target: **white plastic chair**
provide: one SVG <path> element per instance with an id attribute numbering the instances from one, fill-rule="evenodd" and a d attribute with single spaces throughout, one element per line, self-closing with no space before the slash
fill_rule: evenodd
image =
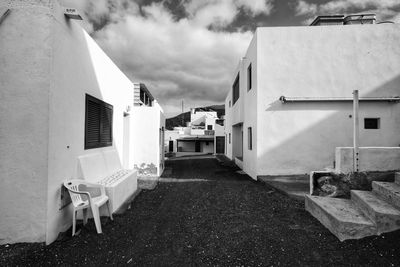
<path id="1" fill-rule="evenodd" d="M 87 208 L 91 208 L 96 228 L 98 234 L 102 233 L 99 208 L 104 204 L 107 203 L 108 210 L 111 220 L 113 220 L 111 211 L 110 202 L 108 197 L 105 193 L 105 189 L 102 185 L 91 183 L 81 180 L 75 179 L 75 180 L 64 181 L 64 186 L 68 189 L 73 205 L 73 225 L 72 236 L 76 235 L 75 234 L 76 226 L 76 215 L 79 210 L 82 210 L 83 214 L 83 224 L 85 225 L 87 222 Z M 93 198 L 89 192 L 90 188 L 95 188 L 100 189 L 100 195 Z"/>

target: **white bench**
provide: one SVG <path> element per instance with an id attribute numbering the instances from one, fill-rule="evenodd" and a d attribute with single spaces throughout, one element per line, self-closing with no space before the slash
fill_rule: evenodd
<path id="1" fill-rule="evenodd" d="M 111 212 L 113 213 L 119 209 L 138 189 L 137 182 L 137 171 L 133 170 L 122 169 L 122 167 L 117 150 L 110 150 L 89 154 L 78 157 L 80 171 L 82 178 L 89 182 L 101 184 L 105 186 L 107 197 L 108 195 L 111 206 Z"/>

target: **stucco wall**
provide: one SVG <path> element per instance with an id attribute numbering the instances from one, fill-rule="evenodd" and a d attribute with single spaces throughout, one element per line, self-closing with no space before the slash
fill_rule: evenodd
<path id="1" fill-rule="evenodd" d="M 171 152 L 177 152 L 176 139 L 180 137 L 179 131 L 172 130 L 168 130 L 166 131 L 165 132 L 165 144 L 164 142 L 165 148 L 165 152 L 170 152 L 169 149 L 169 141 L 173 141 L 173 151 Z"/>
<path id="2" fill-rule="evenodd" d="M 244 106 L 243 138 L 243 170 L 251 177 L 256 180 L 257 178 L 257 136 L 262 133 L 257 133 L 257 92 L 258 94 L 257 85 L 258 70 L 257 65 L 257 33 L 253 38 L 246 53 L 241 72 L 241 90 Z M 251 63 L 252 69 L 252 86 L 250 90 L 248 90 L 248 68 Z M 249 149 L 248 142 L 249 144 L 248 131 L 249 126 L 252 128 L 252 149 Z"/>
<path id="3" fill-rule="evenodd" d="M 200 129 L 191 129 L 190 134 L 191 135 L 204 135 L 204 130 Z"/>
<path id="4" fill-rule="evenodd" d="M 45 240 L 46 226 L 47 185 L 49 118 L 49 99 L 50 81 L 47 77 L 51 71 L 51 49 L 52 43 L 50 37 L 51 32 L 50 1 L 30 1 L 30 4 L 18 3 L 12 3 L 8 6 L 8 1 L 3 1 L 0 5 L 0 10 L 4 11 L 9 7 L 12 12 L 5 18 L 0 26 L 0 154 L 0 244 L 12 242 L 37 242 Z"/>
<path id="5" fill-rule="evenodd" d="M 233 159 L 232 150 L 232 141 L 233 140 L 228 137 L 232 135 L 232 110 L 230 106 L 229 107 L 229 102 L 232 101 L 232 90 L 230 89 L 229 88 L 227 96 L 225 100 L 225 123 L 224 130 L 226 137 L 226 145 L 225 156 L 232 160 Z"/>
<path id="6" fill-rule="evenodd" d="M 257 28 L 258 46 L 258 86 L 258 175 L 293 174 L 307 173 L 311 171 L 333 166 L 335 147 L 352 146 L 352 119 L 348 117 L 352 112 L 352 102 L 344 103 L 331 102 L 315 103 L 282 103 L 278 100 L 280 96 L 313 97 L 351 97 L 353 89 L 359 89 L 361 97 L 372 96 L 399 96 L 400 80 L 400 24 L 383 24 L 381 25 L 354 25 L 350 26 L 263 28 Z M 370 103 L 360 102 L 360 119 L 367 117 L 381 117 L 381 130 L 360 130 L 360 146 L 397 146 L 400 142 L 400 105 L 391 103 Z"/>
<path id="7" fill-rule="evenodd" d="M 191 117 L 191 124 L 196 124 L 196 125 L 202 122 L 206 122 L 207 118 L 209 119 L 212 118 L 217 118 L 217 112 L 210 111 L 208 112 L 202 111 L 198 111 L 194 113 L 192 110 Z"/>
<path id="8" fill-rule="evenodd" d="M 163 139 L 160 145 L 160 129 L 165 126 L 165 119 L 161 110 L 158 104 L 156 104 L 152 107 L 134 107 L 130 115 L 132 128 L 131 127 L 132 143 L 131 150 L 135 152 L 132 158 L 131 163 L 133 167 L 140 168 L 147 167 L 152 165 L 157 168 L 157 172 L 152 175 L 160 175 L 160 166 L 162 158 L 160 154 L 163 154 Z"/>
<path id="9" fill-rule="evenodd" d="M 1 160 L 0 170 L 5 176 L 1 180 L 1 199 L 2 205 L 1 242 L 36 241 L 45 241 L 49 244 L 56 239 L 59 232 L 65 230 L 72 224 L 71 207 L 61 209 L 61 186 L 65 180 L 79 177 L 77 157 L 84 154 L 116 148 L 122 161 L 122 153 L 124 125 L 123 112 L 133 102 L 132 85 L 130 81 L 76 22 L 68 19 L 63 15 L 63 10 L 56 1 L 26 1 L 14 1 L 11 5 L 11 12 L 0 27 L 1 44 L 0 59 L 4 63 L 0 71 L 2 87 L 1 108 L 1 124 L 9 126 L 1 130 L 1 155 L 8 154 L 7 160 Z M 113 105 L 113 147 L 84 150 L 85 108 L 85 97 L 86 93 Z"/>
<path id="10" fill-rule="evenodd" d="M 239 62 L 233 74 L 231 81 L 232 86 L 235 81 L 238 74 L 239 74 L 239 97 L 236 103 L 233 105 L 232 92 L 232 88 L 230 87 L 225 103 L 225 132 L 227 135 L 227 144 L 226 155 L 231 159 L 239 155 L 242 155 L 243 161 L 239 164 L 242 169 L 254 179 L 257 179 L 257 100 L 257 78 L 258 74 L 257 67 L 257 35 L 255 35 L 250 43 L 250 44 L 244 57 Z M 250 90 L 248 90 L 248 68 L 251 64 L 252 68 L 252 86 Z M 250 150 L 248 146 L 248 128 L 252 127 L 252 149 Z M 231 133 L 231 144 L 229 144 L 229 133 Z M 230 100 L 233 106 L 229 107 L 229 102 Z M 242 139 L 242 130 L 243 132 L 243 142 Z"/>
<path id="11" fill-rule="evenodd" d="M 400 170 L 400 147 L 359 147 L 359 171 L 391 171 Z M 335 154 L 336 166 L 335 171 L 339 173 L 349 173 L 353 171 L 353 147 L 338 147 Z"/>
<path id="12" fill-rule="evenodd" d="M 67 179 L 76 178 L 80 176 L 77 163 L 77 156 L 110 149 L 117 149 L 122 164 L 123 146 L 124 120 L 123 113 L 129 105 L 133 105 L 132 83 L 118 68 L 85 31 L 75 21 L 66 19 L 60 6 L 56 4 L 52 15 L 52 32 L 51 36 L 52 42 L 52 66 L 50 102 L 49 112 L 50 116 L 49 143 L 49 151 L 47 225 L 46 243 L 50 243 L 56 238 L 59 231 L 63 231 L 71 225 L 70 212 L 67 208 L 60 210 L 60 190 L 62 182 Z M 86 93 L 113 105 L 113 146 L 109 147 L 84 150 L 85 112 L 85 97 Z"/>
<path id="13" fill-rule="evenodd" d="M 208 116 L 206 116 L 206 121 L 205 130 L 208 130 L 208 126 L 211 126 L 213 131 L 214 129 L 215 131 L 215 122 L 217 118 L 216 112 L 213 112 L 213 116 L 211 116 L 211 114 Z"/>
<path id="14" fill-rule="evenodd" d="M 239 96 L 238 100 L 234 103 L 233 100 L 232 95 L 233 93 L 231 92 L 231 109 L 230 111 L 231 115 L 231 119 L 232 125 L 243 123 L 244 117 L 244 109 L 245 109 L 243 100 L 245 96 L 245 94 L 244 96 L 245 90 L 243 86 L 244 79 L 243 75 L 240 75 L 240 73 L 244 66 L 247 60 L 242 58 L 239 62 L 237 66 L 233 76 L 232 77 L 230 91 L 232 91 L 232 87 L 235 81 L 238 74 L 239 74 Z"/>
<path id="15" fill-rule="evenodd" d="M 210 142 L 201 142 L 200 147 L 202 153 L 214 153 L 214 145 L 213 141 L 208 141 Z"/>
<path id="16" fill-rule="evenodd" d="M 195 142 L 193 141 L 179 141 L 178 146 L 179 144 L 178 148 L 180 152 L 195 152 Z"/>

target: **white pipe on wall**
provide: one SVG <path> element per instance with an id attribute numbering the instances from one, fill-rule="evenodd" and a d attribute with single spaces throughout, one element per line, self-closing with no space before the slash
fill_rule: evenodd
<path id="1" fill-rule="evenodd" d="M 353 93 L 353 172 L 358 172 L 359 170 L 359 97 L 358 90 L 354 90 Z"/>
<path id="2" fill-rule="evenodd" d="M 278 99 L 283 103 L 298 102 L 348 102 L 353 101 L 353 98 L 349 97 L 290 97 L 282 96 Z M 359 101 L 379 101 L 396 102 L 400 102 L 400 97 L 398 96 L 394 96 L 396 97 L 365 97 L 359 98 Z"/>

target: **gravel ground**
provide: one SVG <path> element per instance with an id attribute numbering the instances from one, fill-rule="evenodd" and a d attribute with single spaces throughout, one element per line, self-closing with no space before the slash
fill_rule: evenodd
<path id="1" fill-rule="evenodd" d="M 78 236 L 72 237 L 67 236 L 49 246 L 41 244 L 17 244 L 0 246 L 0 266 L 18 266 L 88 265 L 99 266 L 107 265 L 170 266 L 206 265 L 219 266 L 341 266 L 345 265 L 374 266 L 400 266 L 400 230 L 380 236 L 340 242 L 314 218 L 305 211 L 303 203 L 287 197 L 264 184 L 251 180 L 249 176 L 236 173 L 237 169 L 227 164 L 223 164 L 215 159 L 190 159 L 167 162 L 167 169 L 165 177 L 176 182 L 160 182 L 154 190 L 143 190 L 134 201 L 131 209 L 122 215 L 116 215 L 114 222 L 102 217 L 103 227 L 103 235 L 96 234 L 94 224 L 92 220 L 83 228 Z"/>

